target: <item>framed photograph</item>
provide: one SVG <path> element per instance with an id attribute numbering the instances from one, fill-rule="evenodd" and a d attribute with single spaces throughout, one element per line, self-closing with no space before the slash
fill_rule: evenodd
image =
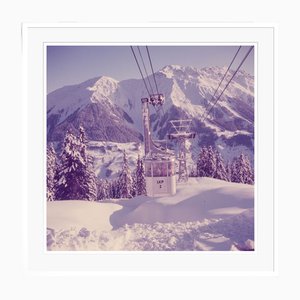
<path id="1" fill-rule="evenodd" d="M 274 27 L 199 25 L 179 25 L 124 26 L 23 24 L 25 102 L 27 107 L 24 132 L 27 138 L 27 188 L 24 232 L 29 270 L 64 272 L 82 271 L 122 273 L 177 272 L 181 273 L 234 272 L 275 272 L 273 171 Z"/>

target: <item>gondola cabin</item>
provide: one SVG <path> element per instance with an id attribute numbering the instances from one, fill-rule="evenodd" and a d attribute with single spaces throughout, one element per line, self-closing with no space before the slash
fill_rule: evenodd
<path id="1" fill-rule="evenodd" d="M 147 195 L 151 197 L 157 197 L 176 194 L 176 184 L 175 165 L 175 161 L 173 157 L 159 158 L 154 159 L 145 157 L 144 161 L 145 165 L 145 174 Z"/>

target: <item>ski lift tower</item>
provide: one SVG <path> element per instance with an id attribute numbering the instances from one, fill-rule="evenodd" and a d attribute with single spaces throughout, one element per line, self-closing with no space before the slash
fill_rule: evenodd
<path id="1" fill-rule="evenodd" d="M 162 94 L 156 94 L 154 95 L 150 95 L 150 98 L 141 98 L 142 106 L 144 130 L 145 158 L 144 156 L 145 169 L 146 191 L 148 196 L 153 197 L 172 195 L 176 193 L 175 158 L 174 153 L 165 147 L 162 146 L 153 141 L 151 134 L 149 110 L 149 104 L 153 105 L 157 109 L 163 104 L 164 98 Z"/>
<path id="2" fill-rule="evenodd" d="M 168 136 L 170 140 L 174 140 L 177 141 L 178 147 L 178 152 L 179 172 L 178 170 L 179 175 L 178 182 L 187 182 L 188 180 L 188 175 L 186 159 L 188 151 L 187 147 L 187 143 L 186 143 L 188 139 L 194 139 L 196 134 L 194 132 L 190 132 L 190 129 L 192 120 L 190 119 L 181 119 L 179 120 L 171 120 L 170 122 L 172 125 L 175 131 L 174 132 L 169 134 Z"/>

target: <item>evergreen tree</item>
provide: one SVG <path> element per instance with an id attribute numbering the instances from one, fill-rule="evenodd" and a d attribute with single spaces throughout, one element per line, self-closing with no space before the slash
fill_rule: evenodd
<path id="1" fill-rule="evenodd" d="M 97 200 L 102 200 L 109 199 L 110 197 L 110 186 L 109 182 L 105 179 L 98 179 L 97 190 Z"/>
<path id="2" fill-rule="evenodd" d="M 132 190 L 132 186 L 133 182 L 131 174 L 128 163 L 127 156 L 125 151 L 124 149 L 123 160 L 123 164 L 121 173 L 119 177 L 119 186 L 120 198 L 132 198 L 132 193 L 131 195 Z"/>
<path id="3" fill-rule="evenodd" d="M 93 165 L 92 158 L 86 153 L 87 141 L 85 137 L 84 129 L 80 126 L 80 134 L 78 138 L 69 131 L 66 134 L 61 155 L 61 163 L 58 170 L 58 180 L 56 192 L 56 198 L 62 200 L 76 199 L 79 200 L 95 200 L 97 192 L 96 185 L 96 178 L 93 169 Z"/>
<path id="4" fill-rule="evenodd" d="M 200 150 L 199 157 L 197 163 L 197 175 L 200 177 L 214 177 L 214 175 L 216 171 L 216 157 L 215 152 L 212 147 L 213 146 L 209 146 L 208 148 L 204 146 Z"/>
<path id="5" fill-rule="evenodd" d="M 197 163 L 197 176 L 199 177 L 203 177 L 207 176 L 206 173 L 206 166 L 207 162 L 208 152 L 207 148 L 205 146 L 201 148 L 200 151 Z"/>
<path id="6" fill-rule="evenodd" d="M 55 199 L 56 175 L 57 169 L 57 163 L 56 154 L 52 142 L 47 148 L 47 201 L 54 201 Z"/>
<path id="7" fill-rule="evenodd" d="M 249 174 L 249 181 L 246 183 L 251 184 L 253 185 L 255 182 L 254 168 L 252 168 L 249 160 L 248 159 L 250 171 Z"/>
<path id="8" fill-rule="evenodd" d="M 84 188 L 85 192 L 85 199 L 92 201 L 96 200 L 97 196 L 97 182 L 93 166 L 93 157 L 87 154 L 87 149 L 88 139 L 87 139 L 85 131 L 82 125 L 80 125 L 79 130 L 79 137 L 78 137 L 80 144 L 80 152 L 82 157 L 85 162 L 85 179 L 83 183 Z"/>
<path id="9" fill-rule="evenodd" d="M 92 201 L 96 200 L 97 196 L 97 179 L 94 170 L 93 162 L 93 158 L 91 156 L 87 155 L 86 158 L 86 173 L 85 177 L 86 181 L 84 182 L 86 197 L 87 200 Z"/>
<path id="10" fill-rule="evenodd" d="M 235 182 L 239 183 L 240 181 L 238 174 L 238 167 L 237 169 L 238 162 L 236 156 L 232 161 L 230 166 L 231 182 Z"/>
<path id="11" fill-rule="evenodd" d="M 136 169 L 134 172 L 134 176 L 132 176 L 132 186 L 131 193 L 132 197 L 136 197 L 137 195 L 137 184 Z"/>
<path id="12" fill-rule="evenodd" d="M 244 156 L 244 166 L 245 172 L 244 183 L 249 184 L 254 184 L 254 172 L 252 168 L 248 157 L 246 156 Z"/>
<path id="13" fill-rule="evenodd" d="M 250 162 L 247 156 L 242 153 L 239 158 L 240 174 L 242 174 L 241 179 L 242 177 L 242 181 L 241 182 L 248 184 L 252 184 L 254 183 L 253 172 L 251 167 Z"/>
<path id="14" fill-rule="evenodd" d="M 139 154 L 137 162 L 136 175 L 136 195 L 146 195 L 146 187 L 145 172 L 143 160 L 139 157 L 141 156 Z"/>
<path id="15" fill-rule="evenodd" d="M 231 165 L 228 161 L 226 165 L 226 170 L 228 181 L 232 181 L 231 174 Z"/>
<path id="16" fill-rule="evenodd" d="M 215 152 L 212 147 L 213 146 L 209 146 L 208 148 L 207 155 L 207 159 L 205 167 L 205 172 L 207 177 L 209 177 L 213 178 L 215 176 L 216 168 L 216 156 Z"/>
<path id="17" fill-rule="evenodd" d="M 114 199 L 116 199 L 121 198 L 120 193 L 120 187 L 119 180 L 113 180 L 110 185 L 110 197 Z"/>
<path id="18" fill-rule="evenodd" d="M 109 200 L 110 198 L 114 198 L 112 192 L 112 181 L 107 181 L 107 192 Z"/>
<path id="19" fill-rule="evenodd" d="M 108 192 L 109 198 L 115 199 L 113 198 L 115 198 L 114 195 L 113 185 L 113 181 L 108 181 Z"/>
<path id="20" fill-rule="evenodd" d="M 246 156 L 242 153 L 239 157 L 234 159 L 232 163 L 231 170 L 231 181 L 234 182 L 240 183 L 253 184 L 254 182 L 254 178 L 253 173 L 248 157 Z"/>
<path id="21" fill-rule="evenodd" d="M 88 143 L 88 139 L 87 139 L 85 131 L 82 125 L 80 125 L 79 128 L 79 139 L 82 144 L 85 145 Z"/>
<path id="22" fill-rule="evenodd" d="M 216 150 L 215 153 L 215 163 L 216 167 L 215 169 L 214 178 L 223 180 L 228 181 L 228 175 L 226 169 L 224 165 L 224 162 L 222 157 L 219 151 Z"/>
<path id="23" fill-rule="evenodd" d="M 56 199 L 62 200 L 73 199 L 82 199 L 82 192 L 80 189 L 80 181 L 82 178 L 82 166 L 84 163 L 79 151 L 79 147 L 80 145 L 78 139 L 69 131 L 67 131 L 64 141 L 63 149 L 61 154 L 60 165 L 58 169 L 58 180 L 56 192 Z"/>

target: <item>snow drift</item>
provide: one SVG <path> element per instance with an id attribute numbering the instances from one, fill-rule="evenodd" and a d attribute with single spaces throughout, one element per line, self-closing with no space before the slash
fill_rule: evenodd
<path id="1" fill-rule="evenodd" d="M 187 185 L 179 185 L 176 196 L 152 198 L 141 196 L 131 199 L 120 199 L 103 202 L 75 201 L 56 201 L 47 203 L 47 240 L 48 250 L 240 250 L 254 250 L 248 245 L 253 245 L 254 235 L 254 187 L 250 185 L 231 183 L 209 178 L 191 178 Z"/>
<path id="2" fill-rule="evenodd" d="M 163 222 L 161 223 L 174 222 L 201 221 L 206 218 L 222 218 L 239 214 L 253 207 L 253 189 L 247 185 L 243 185 L 234 183 L 224 183 L 224 181 L 208 178 L 190 178 L 188 183 L 177 186 L 177 194 L 174 196 L 161 197 L 149 199 L 149 197 L 141 196 L 135 199 L 136 206 L 128 212 L 128 204 L 129 200 L 118 201 L 119 204 L 123 205 L 124 209 L 119 211 L 112 215 L 112 224 L 116 227 L 127 224 L 142 223 L 152 224 L 156 222 Z"/>

